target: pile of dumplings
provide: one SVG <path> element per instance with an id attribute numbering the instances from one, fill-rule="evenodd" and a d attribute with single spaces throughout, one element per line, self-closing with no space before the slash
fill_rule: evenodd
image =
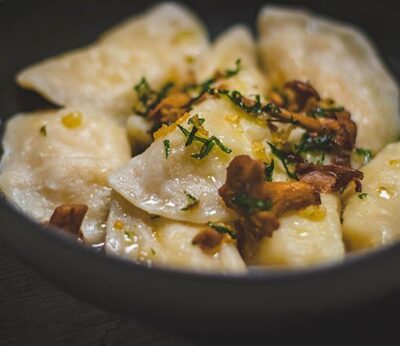
<path id="1" fill-rule="evenodd" d="M 91 45 L 44 61 L 27 68 L 17 75 L 19 86 L 33 90 L 62 108 L 14 115 L 8 122 L 3 142 L 4 153 L 0 165 L 0 189 L 10 202 L 39 223 L 48 222 L 57 206 L 75 203 L 86 205 L 88 210 L 81 227 L 83 242 L 90 245 L 103 244 L 106 253 L 149 265 L 225 273 L 244 273 L 250 265 L 277 268 L 300 267 L 342 260 L 348 252 L 367 249 L 392 242 L 400 236 L 400 143 L 395 143 L 400 134 L 400 123 L 397 85 L 383 64 L 371 43 L 358 29 L 300 10 L 267 6 L 258 15 L 258 40 L 254 39 L 249 29 L 241 25 L 229 28 L 211 43 L 201 22 L 186 7 L 173 3 L 164 3 L 128 20 L 102 35 Z M 269 158 L 272 152 L 267 144 L 272 135 L 268 127 L 252 118 L 225 98 L 206 98 L 192 107 L 189 116 L 199 115 L 203 120 L 205 128 L 232 152 L 228 155 L 217 148 L 202 160 L 192 159 L 193 149 L 185 145 L 186 139 L 177 125 L 152 138 L 150 122 L 133 111 L 139 100 L 134 88 L 144 77 L 153 90 L 158 90 L 170 81 L 179 86 L 203 82 L 218 72 L 233 69 L 240 60 L 241 71 L 225 81 L 223 87 L 236 90 L 245 96 L 266 95 L 290 80 L 308 82 L 325 98 L 331 98 L 348 110 L 357 126 L 356 147 L 369 149 L 373 159 L 364 165 L 352 162 L 363 174 L 362 195 L 353 191 L 342 193 L 321 193 L 322 217 L 310 218 L 302 211 L 290 211 L 279 217 L 279 227 L 273 234 L 260 240 L 250 259 L 241 253 L 235 240 L 223 242 L 212 254 L 204 251 L 192 241 L 210 223 L 233 223 L 238 217 L 224 202 L 218 193 L 226 178 L 226 170 L 234 156 L 246 155 L 259 160 L 261 154 Z M 283 166 L 276 161 L 272 181 L 285 181 L 289 179 Z M 190 196 L 199 201 L 195 208 L 185 208 Z M 168 140 L 168 155 L 165 145 Z"/>

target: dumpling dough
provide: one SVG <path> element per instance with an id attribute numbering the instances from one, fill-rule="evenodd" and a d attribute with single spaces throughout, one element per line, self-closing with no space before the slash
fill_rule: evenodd
<path id="1" fill-rule="evenodd" d="M 181 5 L 170 3 L 165 3 L 150 10 L 143 15 L 134 17 L 103 35 L 96 44 L 50 59 L 27 68 L 19 74 L 17 80 L 20 85 L 37 91 L 56 104 L 71 107 L 87 107 L 103 112 L 107 115 L 128 115 L 132 111 L 136 98 L 133 88 L 144 76 L 153 88 L 158 88 L 167 81 L 185 82 L 190 77 L 189 73 L 192 68 L 193 62 L 199 54 L 206 50 L 208 46 L 207 34 L 195 16 Z"/>
<path id="2" fill-rule="evenodd" d="M 139 262 L 143 262 L 149 265 L 157 265 L 183 269 L 189 269 L 198 271 L 241 272 L 245 271 L 245 265 L 234 243 L 224 243 L 219 251 L 214 255 L 205 254 L 199 247 L 192 244 L 192 240 L 204 226 L 178 222 L 159 217 L 155 218 L 135 207 L 121 197 L 115 194 L 112 202 L 111 209 L 107 225 L 107 234 L 105 248 L 107 253 Z"/>
<path id="3" fill-rule="evenodd" d="M 224 153 L 216 145 L 209 155 L 200 160 L 191 157 L 191 154 L 197 153 L 201 147 L 197 142 L 185 148 L 186 138 L 176 126 L 171 126 L 169 133 L 158 139 L 142 154 L 133 158 L 129 163 L 110 176 L 110 185 L 119 193 L 137 207 L 149 213 L 158 215 L 177 220 L 199 223 L 226 221 L 234 220 L 235 214 L 226 208 L 224 203 L 218 194 L 218 189 L 225 182 L 226 168 L 233 157 L 240 154 L 253 155 L 253 143 L 260 143 L 270 136 L 264 122 L 260 124 L 252 117 L 244 113 L 223 97 L 217 98 L 211 97 L 194 107 L 190 114 L 192 116 L 198 114 L 200 118 L 205 118 L 204 126 L 210 137 L 214 135 L 232 150 L 231 154 Z M 254 92 L 260 75 L 256 67 L 256 55 L 255 48 L 251 35 L 245 28 L 235 27 L 217 41 L 215 50 L 211 51 L 208 57 L 210 61 L 219 61 L 219 65 L 214 67 L 222 70 L 233 67 L 237 58 L 242 58 L 243 70 L 235 78 L 235 88 L 247 95 Z M 185 192 L 189 193 L 200 201 L 199 206 L 188 211 L 182 210 L 188 202 Z M 171 151 L 167 159 L 165 156 L 164 140 L 169 140 Z M 233 53 L 225 59 L 219 59 L 220 51 Z M 188 129 L 187 118 L 180 124 Z M 257 94 L 263 94 L 264 90 L 258 89 Z"/>
<path id="4" fill-rule="evenodd" d="M 345 251 L 342 239 L 340 219 L 339 215 L 340 211 L 340 205 L 339 198 L 332 194 L 321 194 L 321 206 L 315 209 L 290 212 L 280 218 L 280 228 L 273 233 L 272 237 L 265 237 L 260 242 L 253 250 L 253 254 L 248 253 L 247 260 L 249 264 L 257 265 L 280 266 L 303 266 L 315 264 L 319 264 L 341 259 L 345 256 Z"/>
<path id="5" fill-rule="evenodd" d="M 357 146 L 377 152 L 388 143 L 397 139 L 400 133 L 399 105 L 398 100 L 399 95 L 397 85 L 380 60 L 372 44 L 357 28 L 341 23 L 337 23 L 327 19 L 316 17 L 305 11 L 293 10 L 267 6 L 261 12 L 258 22 L 259 31 L 261 36 L 260 43 L 261 56 L 268 76 L 274 84 L 279 85 L 288 80 L 298 79 L 304 81 L 308 81 L 320 92 L 322 97 L 330 97 L 350 111 L 358 127 Z"/>
<path id="6" fill-rule="evenodd" d="M 9 200 L 24 212 L 39 222 L 48 221 L 55 208 L 63 204 L 69 203 L 88 204 L 89 210 L 82 226 L 85 242 L 96 243 L 104 241 L 106 219 L 109 208 L 111 190 L 107 183 L 107 176 L 114 170 L 127 162 L 130 158 L 130 149 L 124 130 L 107 118 L 87 113 L 83 114 L 71 109 L 58 111 L 39 112 L 32 114 L 20 114 L 12 118 L 7 124 L 3 145 L 4 153 L 0 165 L 0 188 Z"/>
<path id="7" fill-rule="evenodd" d="M 354 250 L 373 247 L 382 244 L 386 244 L 400 238 L 400 143 L 395 143 L 387 146 L 369 163 L 360 170 L 364 173 L 364 178 L 362 182 L 363 190 L 367 195 L 363 195 L 353 194 L 347 201 L 343 216 L 343 232 L 345 241 L 348 245 L 350 250 Z"/>

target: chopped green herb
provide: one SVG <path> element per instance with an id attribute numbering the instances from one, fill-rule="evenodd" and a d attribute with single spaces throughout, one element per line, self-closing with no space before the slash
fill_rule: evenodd
<path id="1" fill-rule="evenodd" d="M 368 196 L 368 194 L 366 193 L 359 193 L 358 196 L 359 199 L 363 200 L 367 198 Z"/>
<path id="2" fill-rule="evenodd" d="M 188 202 L 186 206 L 182 208 L 181 207 L 181 211 L 185 211 L 190 210 L 199 205 L 200 201 L 195 197 L 189 193 L 185 191 L 184 192 L 187 198 Z"/>
<path id="3" fill-rule="evenodd" d="M 331 148 L 332 143 L 332 139 L 330 135 L 326 134 L 323 134 L 319 136 L 310 136 L 309 134 L 305 133 L 302 137 L 299 144 L 296 149 L 297 153 L 317 151 L 318 152 L 328 152 Z"/>
<path id="4" fill-rule="evenodd" d="M 171 82 L 166 83 L 158 92 L 152 89 L 144 76 L 139 83 L 135 85 L 134 90 L 136 91 L 140 104 L 140 108 L 136 108 L 134 111 L 138 114 L 143 116 L 147 116 L 150 110 L 151 110 L 165 97 L 168 92 L 175 84 Z"/>
<path id="5" fill-rule="evenodd" d="M 209 221 L 208 226 L 220 233 L 227 234 L 233 239 L 237 239 L 237 233 L 229 228 L 223 225 L 210 222 Z"/>
<path id="6" fill-rule="evenodd" d="M 170 152 L 170 141 L 167 139 L 163 141 L 165 152 L 165 157 L 168 159 Z"/>
<path id="7" fill-rule="evenodd" d="M 214 83 L 221 79 L 227 79 L 232 77 L 236 75 L 240 72 L 241 68 L 241 60 L 237 58 L 236 63 L 236 67 L 233 69 L 228 69 L 223 73 L 216 77 L 208 79 L 200 84 L 195 84 L 189 85 L 183 90 L 187 92 L 194 91 L 198 94 L 193 96 L 189 104 L 189 107 L 202 97 L 204 94 L 208 93 L 212 95 L 216 92 L 212 87 Z"/>
<path id="8" fill-rule="evenodd" d="M 156 252 L 152 247 L 151 250 L 152 255 L 156 255 Z"/>
<path id="9" fill-rule="evenodd" d="M 359 156 L 363 157 L 364 164 L 365 164 L 371 161 L 372 157 L 372 152 L 369 150 L 364 149 L 360 148 L 356 148 L 355 151 L 355 153 Z"/>
<path id="10" fill-rule="evenodd" d="M 272 182 L 272 180 L 274 169 L 274 160 L 272 159 L 270 164 L 264 163 L 265 167 L 265 173 L 266 179 L 268 182 Z"/>
<path id="11" fill-rule="evenodd" d="M 284 167 L 286 172 L 290 178 L 298 180 L 296 179 L 298 179 L 297 175 L 289 170 L 288 165 L 290 162 L 287 158 L 287 157 L 286 153 L 282 151 L 277 148 L 272 143 L 268 142 L 267 142 L 270 148 L 273 155 L 279 159 L 282 163 Z"/>
<path id="12" fill-rule="evenodd" d="M 46 125 L 44 125 L 40 128 L 39 132 L 42 136 L 46 137 L 47 135 L 47 129 Z"/>
<path id="13" fill-rule="evenodd" d="M 236 205 L 245 210 L 245 212 L 249 214 L 253 214 L 255 211 L 262 210 L 270 210 L 272 206 L 272 204 L 270 200 L 261 200 L 250 197 L 244 194 L 239 194 L 241 195 L 236 195 L 232 197 L 231 201 Z"/>
<path id="14" fill-rule="evenodd" d="M 185 146 L 191 145 L 194 140 L 203 144 L 199 152 L 190 156 L 197 159 L 202 159 L 208 155 L 211 152 L 215 145 L 221 149 L 225 153 L 229 154 L 233 151 L 224 145 L 215 135 L 209 138 L 204 138 L 196 136 L 197 132 L 199 128 L 194 125 L 193 120 L 191 122 L 189 118 L 189 123 L 193 123 L 193 127 L 190 132 L 179 124 L 178 127 L 187 139 Z M 200 126 L 204 123 L 204 119 L 199 118 L 199 122 Z M 192 130 L 196 128 L 197 130 Z"/>
<path id="15" fill-rule="evenodd" d="M 134 239 L 135 233 L 131 231 L 124 230 L 124 234 L 130 241 L 134 241 Z"/>
<path id="16" fill-rule="evenodd" d="M 224 78 L 230 78 L 236 75 L 240 72 L 241 68 L 241 59 L 237 59 L 235 63 L 236 67 L 233 69 L 227 69 L 224 74 Z"/>
<path id="17" fill-rule="evenodd" d="M 254 100 L 249 99 L 244 97 L 239 91 L 235 90 L 219 90 L 218 92 L 222 95 L 224 95 L 235 105 L 244 111 L 251 114 L 259 114 L 263 113 L 263 109 L 261 101 L 260 95 L 256 95 Z"/>

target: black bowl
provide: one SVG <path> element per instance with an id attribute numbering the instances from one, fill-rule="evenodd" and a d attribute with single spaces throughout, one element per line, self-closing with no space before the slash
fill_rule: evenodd
<path id="1" fill-rule="evenodd" d="M 265 328 L 272 322 L 296 318 L 361 303 L 387 293 L 399 287 L 400 243 L 369 253 L 364 256 L 348 257 L 344 262 L 327 266 L 294 271 L 256 271 L 244 276 L 226 276 L 192 273 L 146 267 L 110 257 L 80 245 L 64 234 L 44 229 L 24 216 L 0 198 L 0 238 L 32 267 L 67 291 L 97 305 L 119 313 L 152 321 L 175 329 L 233 331 L 248 329 Z M 148 1 L 93 1 L 46 1 L 0 0 L 0 112 L 2 123 L 15 112 L 49 106 L 41 99 L 32 93 L 18 89 L 14 82 L 14 74 L 23 67 L 40 59 L 89 43 L 103 30 L 122 19 L 150 6 Z M 315 2 L 301 3 L 318 11 L 359 24 L 374 38 L 394 73 L 398 73 L 400 53 L 396 35 L 400 27 L 396 12 L 389 9 L 380 1 L 358 2 L 323 1 L 314 7 Z M 214 35 L 235 22 L 246 22 L 254 28 L 254 22 L 257 11 L 264 1 L 229 2 L 215 1 L 193 1 L 189 3 L 203 19 Z"/>

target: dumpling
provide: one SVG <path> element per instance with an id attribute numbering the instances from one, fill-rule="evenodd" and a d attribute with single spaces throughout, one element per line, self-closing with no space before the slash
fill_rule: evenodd
<path id="1" fill-rule="evenodd" d="M 399 228 L 400 220 L 400 143 L 395 143 L 387 146 L 370 162 L 360 170 L 365 174 L 362 183 L 363 194 L 354 194 L 350 196 L 346 202 L 343 217 L 343 233 L 345 241 L 350 250 L 355 250 L 373 247 L 379 245 L 389 243 L 400 238 L 400 230 Z"/>
<path id="2" fill-rule="evenodd" d="M 303 266 L 315 264 L 319 264 L 341 259 L 345 256 L 345 251 L 342 239 L 340 217 L 340 202 L 338 197 L 332 194 L 321 194 L 321 206 L 316 207 L 312 206 L 300 211 L 292 212 L 287 213 L 280 218 L 280 226 L 278 230 L 274 231 L 272 237 L 265 237 L 256 245 L 252 244 L 248 244 L 245 251 L 245 258 L 248 263 L 254 265 L 283 266 Z"/>
<path id="3" fill-rule="evenodd" d="M 208 46 L 207 34 L 195 16 L 181 5 L 170 3 L 166 3 L 155 7 L 144 14 L 130 19 L 104 35 L 93 45 L 50 59 L 27 68 L 19 74 L 17 80 L 20 85 L 37 91 L 56 104 L 71 107 L 88 107 L 97 111 L 101 111 L 107 115 L 127 115 L 131 113 L 136 97 L 133 87 L 145 76 L 152 87 L 157 88 L 169 81 L 180 83 L 186 82 L 190 78 L 193 62 L 199 54 L 206 50 Z"/>
<path id="4" fill-rule="evenodd" d="M 165 266 L 183 269 L 189 269 L 198 271 L 241 272 L 245 272 L 245 265 L 234 243 L 223 243 L 219 251 L 214 254 L 206 254 L 197 246 L 192 244 L 192 240 L 204 226 L 173 221 L 165 218 L 152 216 L 131 205 L 128 201 L 115 194 L 112 203 L 107 225 L 107 234 L 105 246 L 106 252 L 124 258 L 153 265 Z"/>
<path id="5" fill-rule="evenodd" d="M 330 97 L 350 111 L 358 127 L 357 146 L 377 152 L 388 143 L 397 139 L 400 133 L 399 105 L 398 100 L 399 95 L 397 85 L 380 60 L 373 46 L 363 33 L 351 26 L 314 16 L 307 12 L 267 6 L 261 12 L 258 22 L 259 31 L 261 36 L 259 45 L 262 59 L 267 74 L 274 84 L 279 85 L 289 80 L 296 79 L 309 82 L 320 92 L 322 97 Z"/>
<path id="6" fill-rule="evenodd" d="M 55 208 L 63 204 L 75 203 L 88 205 L 89 210 L 82 226 L 83 235 L 86 243 L 98 243 L 104 240 L 106 219 L 109 208 L 111 190 L 108 186 L 107 177 L 111 172 L 130 160 L 130 148 L 124 130 L 109 119 L 88 112 L 82 113 L 72 109 L 15 115 L 7 124 L 3 142 L 4 152 L 0 165 L 0 189 L 10 202 L 40 223 L 48 221 Z"/>
<path id="7" fill-rule="evenodd" d="M 223 97 L 208 97 L 206 100 L 194 106 L 189 116 L 180 119 L 181 126 L 188 128 L 187 120 L 194 116 L 204 119 L 204 125 L 209 137 L 214 136 L 233 152 L 225 153 L 216 144 L 210 153 L 202 159 L 196 159 L 190 156 L 199 152 L 201 146 L 197 142 L 185 147 L 186 138 L 177 126 L 173 125 L 155 134 L 157 138 L 149 148 L 142 154 L 133 158 L 129 163 L 110 176 L 110 185 L 135 206 L 149 213 L 177 220 L 199 223 L 229 221 L 234 219 L 235 215 L 227 209 L 218 194 L 218 188 L 223 185 L 226 175 L 226 168 L 233 157 L 240 154 L 257 155 L 253 149 L 270 136 L 264 121 L 261 125 L 256 119 L 237 108 L 230 101 Z M 236 59 L 242 59 L 243 70 L 234 77 L 236 89 L 247 95 L 256 91 L 260 94 L 264 94 L 265 90 L 256 88 L 261 77 L 256 67 L 256 52 L 252 36 L 245 28 L 235 27 L 220 37 L 215 46 L 208 56 L 209 61 L 220 61 L 214 68 L 223 70 L 235 66 Z M 198 199 L 199 206 L 185 211 L 185 207 L 188 203 L 187 193 Z M 221 52 L 232 52 L 230 56 L 224 55 L 225 59 L 218 59 Z M 165 140 L 169 144 L 170 152 L 166 158 Z M 233 83 L 230 79 L 226 83 Z"/>

